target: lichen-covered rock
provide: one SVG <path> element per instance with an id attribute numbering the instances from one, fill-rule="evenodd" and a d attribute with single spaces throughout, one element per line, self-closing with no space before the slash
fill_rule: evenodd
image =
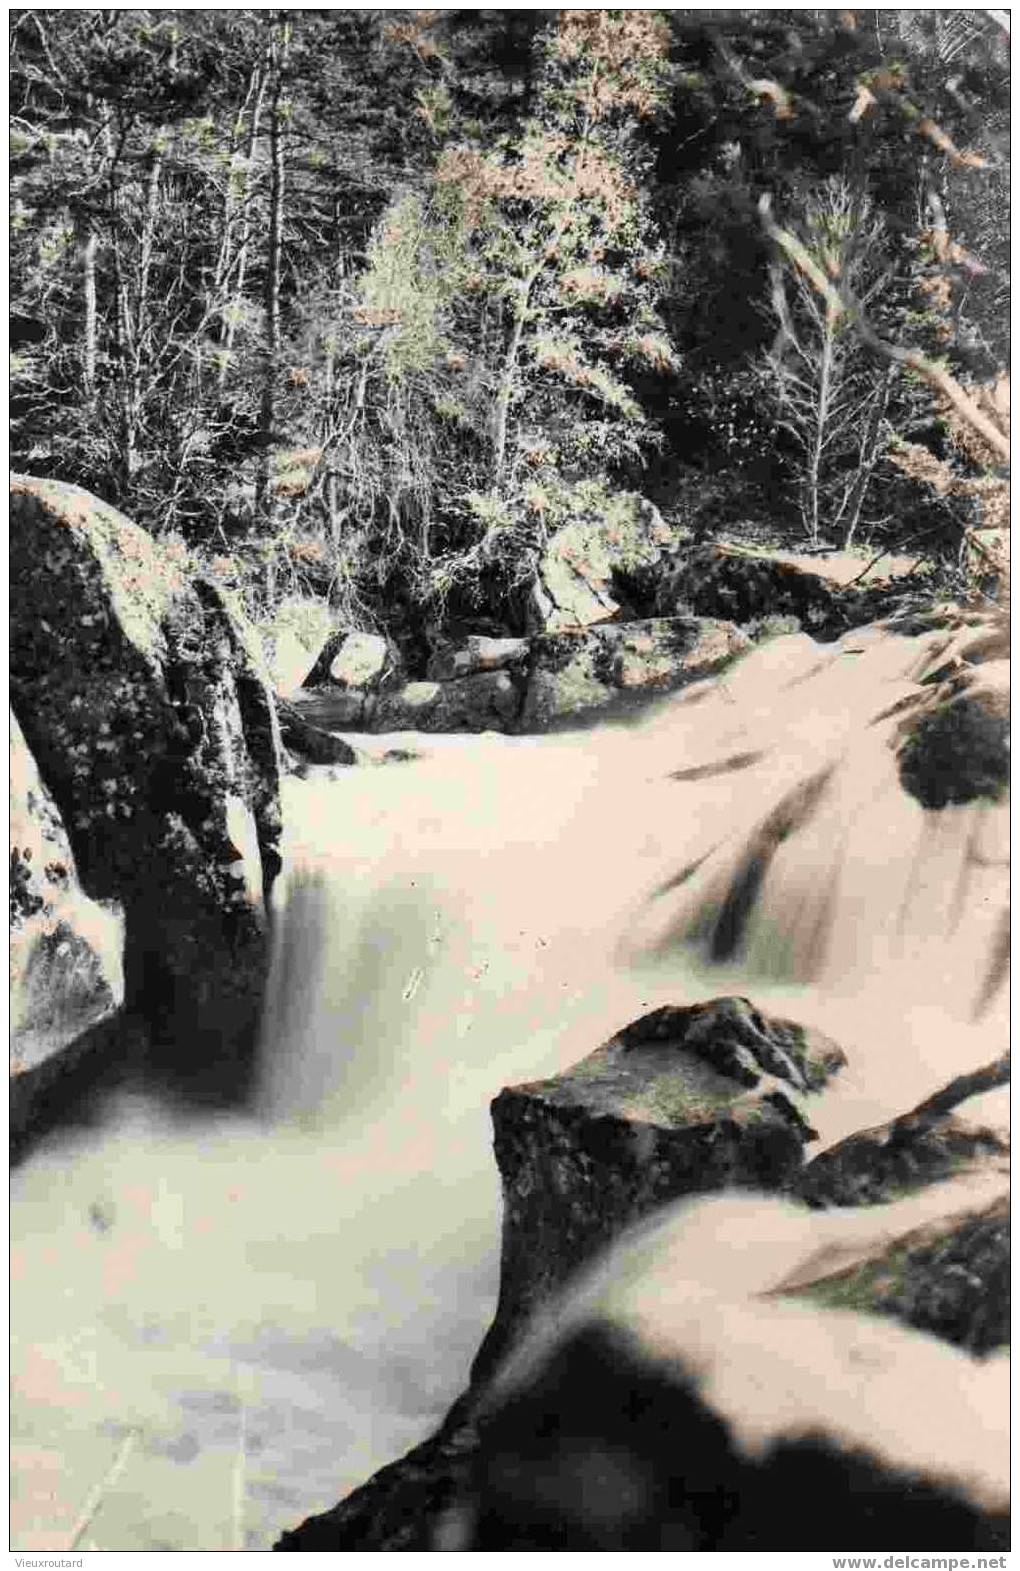
<path id="1" fill-rule="evenodd" d="M 82 886 L 93 899 L 119 901 L 125 913 L 125 1005 L 150 1028 L 153 1066 L 188 1094 L 236 1097 L 253 1071 L 251 1048 L 266 968 L 264 898 L 280 866 L 280 739 L 273 698 L 264 679 L 260 653 L 214 583 L 187 580 L 150 537 L 110 507 L 76 486 L 16 476 L 11 482 L 12 701 L 31 749 L 66 826 Z"/>
<path id="2" fill-rule="evenodd" d="M 846 1060 L 837 1045 L 792 1023 L 769 1020 L 743 999 L 721 999 L 697 1006 L 661 1008 L 621 1032 L 572 1069 L 553 1080 L 503 1090 L 492 1105 L 496 1158 L 502 1178 L 504 1205 L 500 1295 L 496 1316 L 475 1362 L 473 1379 L 484 1380 L 501 1360 L 530 1317 L 572 1275 L 632 1223 L 672 1199 L 735 1187 L 777 1191 L 787 1185 L 802 1164 L 804 1147 L 812 1138 L 809 1101 Z"/>
<path id="3" fill-rule="evenodd" d="M 269 620 L 258 625 L 258 631 L 269 676 L 275 691 L 285 698 L 292 697 L 306 682 L 330 633 L 333 616 L 323 600 L 290 599 L 279 605 Z"/>
<path id="4" fill-rule="evenodd" d="M 771 554 L 754 553 L 715 544 L 700 546 L 673 557 L 664 565 L 655 583 L 655 607 L 661 616 L 684 612 L 725 619 L 741 625 L 766 616 L 794 615 L 808 633 L 820 631 L 839 621 L 838 605 L 840 588 L 820 574 L 782 560 Z"/>
<path id="5" fill-rule="evenodd" d="M 686 617 L 609 625 L 572 633 L 556 634 L 535 638 L 520 728 L 525 731 L 538 731 L 585 716 L 625 709 L 634 699 L 668 692 L 713 674 L 750 647 L 750 640 L 732 624 Z"/>
<path id="6" fill-rule="evenodd" d="M 366 696 L 396 686 L 402 678 L 402 663 L 399 651 L 391 641 L 380 635 L 339 630 L 327 639 L 305 682 L 306 688 L 338 687 L 348 693 Z"/>
<path id="7" fill-rule="evenodd" d="M 652 569 L 675 538 L 653 504 L 633 493 L 619 493 L 611 498 L 594 496 L 591 510 L 570 520 L 553 535 L 542 556 L 527 608 L 528 628 L 538 632 L 553 632 L 589 626 L 614 615 L 621 607 L 615 592 L 620 581 L 641 571 Z"/>
<path id="8" fill-rule="evenodd" d="M 19 1076 L 58 1052 L 113 1013 L 123 998 L 123 920 L 120 912 L 89 899 L 80 888 L 71 847 L 58 810 L 42 782 L 16 717 L 10 716 L 10 946 L 11 1072 Z"/>
<path id="9" fill-rule="evenodd" d="M 721 543 L 682 548 L 668 555 L 655 569 L 645 572 L 635 587 L 634 602 L 644 614 L 666 616 L 681 614 L 720 618 L 755 630 L 780 618 L 793 619 L 798 626 L 818 640 L 833 640 L 849 629 L 891 613 L 911 591 L 901 572 L 883 581 L 882 564 L 858 584 L 852 580 L 866 568 L 868 562 L 841 552 L 813 559 L 786 552 L 753 550 Z"/>
<path id="10" fill-rule="evenodd" d="M 520 665 L 527 660 L 530 650 L 530 641 L 525 638 L 497 638 L 471 634 L 463 645 L 439 650 L 432 655 L 427 668 L 427 678 L 432 681 L 447 681 Z"/>
<path id="11" fill-rule="evenodd" d="M 514 725 L 521 703 L 519 690 L 507 670 L 497 669 L 456 680 L 439 682 L 430 681 L 410 683 L 395 692 L 381 696 L 370 712 L 370 729 L 377 733 L 411 730 L 426 732 L 480 732 L 488 730 L 507 731 Z"/>

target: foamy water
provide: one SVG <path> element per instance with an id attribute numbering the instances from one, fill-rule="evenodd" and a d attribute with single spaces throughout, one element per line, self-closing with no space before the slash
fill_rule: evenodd
<path id="1" fill-rule="evenodd" d="M 375 754 L 400 745 L 423 755 L 413 761 L 349 770 L 338 781 L 287 781 L 288 868 L 264 1039 L 262 1113 L 185 1129 L 140 1097 L 121 1100 L 98 1133 L 55 1136 L 13 1176 L 14 1545 L 23 1548 L 266 1548 L 282 1528 L 327 1505 L 425 1435 L 459 1390 L 496 1302 L 500 1205 L 487 1105 L 503 1085 L 565 1069 L 643 1010 L 735 990 L 830 1033 L 851 1061 L 812 1119 L 825 1142 L 905 1110 L 949 1078 L 1000 1053 L 1006 1026 L 1004 989 L 977 1008 L 1007 897 L 1005 808 L 978 805 L 926 814 L 898 785 L 889 721 L 870 723 L 915 688 L 938 644 L 869 631 L 825 649 L 799 636 L 766 645 L 721 679 L 664 702 L 638 724 L 543 738 L 436 737 L 371 738 Z M 720 966 L 691 951 L 690 937 L 707 932 L 757 825 L 795 790 L 822 773 L 826 789 L 771 857 L 739 949 Z"/>

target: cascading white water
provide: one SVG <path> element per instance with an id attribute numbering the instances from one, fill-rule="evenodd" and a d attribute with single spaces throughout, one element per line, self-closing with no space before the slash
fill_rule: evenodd
<path id="1" fill-rule="evenodd" d="M 1006 901 L 1004 808 L 978 804 L 926 814 L 900 787 L 890 741 L 895 720 L 870 723 L 912 691 L 939 642 L 870 630 L 826 649 L 798 636 L 762 647 L 724 677 L 663 702 L 638 723 L 551 737 L 401 737 L 417 760 L 349 770 L 336 782 L 287 782 L 288 862 L 264 1032 L 262 1111 L 187 1128 L 138 1095 L 120 1100 L 97 1131 L 53 1136 L 13 1176 L 14 1545 L 24 1548 L 266 1548 L 282 1528 L 325 1506 L 426 1434 L 460 1389 L 496 1299 L 499 1233 L 499 1181 L 491 1155 L 488 1102 L 502 1086 L 570 1066 L 632 1017 L 659 1004 L 741 991 L 840 1040 L 851 1063 L 814 1118 L 824 1143 L 904 1110 L 951 1076 L 997 1055 L 1006 1025 L 1004 989 L 981 1002 Z M 742 920 L 744 941 L 722 964 L 705 964 L 688 941 L 711 925 L 763 818 L 821 774 L 827 782 L 779 837 Z"/>

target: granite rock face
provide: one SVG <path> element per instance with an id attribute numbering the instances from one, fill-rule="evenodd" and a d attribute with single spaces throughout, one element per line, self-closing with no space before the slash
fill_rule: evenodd
<path id="1" fill-rule="evenodd" d="M 125 912 L 125 1007 L 149 1028 L 153 1069 L 187 1095 L 231 1100 L 244 1093 L 266 968 L 265 899 L 279 868 L 281 740 L 272 695 L 264 678 L 261 656 L 214 583 L 187 579 L 147 534 L 104 503 L 74 485 L 16 476 L 11 482 L 12 702 L 40 772 L 66 826 L 82 888 L 93 900 L 118 902 Z"/>
<path id="2" fill-rule="evenodd" d="M 123 922 L 121 911 L 92 902 L 81 889 L 68 836 L 55 804 L 43 784 L 15 716 L 10 717 L 11 814 L 10 819 L 10 983 L 12 1076 L 22 1076 L 69 1046 L 77 1038 L 111 1016 L 123 998 L 122 960 Z"/>

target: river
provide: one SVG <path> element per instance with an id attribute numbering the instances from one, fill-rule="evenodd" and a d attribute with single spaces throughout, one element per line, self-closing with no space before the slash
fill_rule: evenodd
<path id="1" fill-rule="evenodd" d="M 12 1199 L 13 1547 L 23 1549 L 258 1549 L 424 1437 L 460 1389 L 496 1301 L 500 1196 L 487 1105 L 503 1085 L 556 1073 L 647 1008 L 735 991 L 826 1031 L 844 1046 L 851 1062 L 814 1117 L 823 1144 L 904 1110 L 951 1076 L 995 1057 L 1006 1037 L 1005 988 L 993 986 L 1008 888 L 1006 808 L 979 804 L 926 814 L 899 785 L 887 713 L 942 656 L 940 638 L 908 639 L 870 628 L 825 648 L 798 634 L 765 644 L 724 676 L 663 701 L 634 721 L 545 737 L 352 737 L 370 761 L 335 778 L 286 782 L 287 854 L 263 1042 L 260 1110 L 188 1123 L 139 1090 L 111 1098 L 97 1127 L 53 1132 L 14 1173 Z M 781 825 L 728 938 L 717 921 L 763 819 L 782 802 Z"/>

